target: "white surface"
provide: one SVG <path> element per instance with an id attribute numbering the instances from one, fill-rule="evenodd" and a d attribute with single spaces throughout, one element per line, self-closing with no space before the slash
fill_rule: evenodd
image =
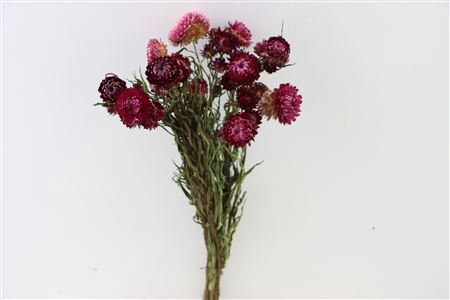
<path id="1" fill-rule="evenodd" d="M 292 46 L 292 60 L 296 65 L 264 79 L 272 87 L 288 81 L 300 87 L 304 100 L 302 118 L 292 126 L 284 127 L 274 122 L 265 123 L 249 152 L 250 162 L 265 161 L 247 181 L 248 198 L 245 215 L 235 238 L 231 257 L 223 278 L 223 297 L 448 297 L 448 211 L 448 4 L 190 4 L 48 4 L 5 3 L 2 21 L 4 26 L 3 155 L 3 296 L 9 298 L 96 297 L 199 297 L 203 287 L 204 253 L 200 228 L 192 222 L 193 211 L 171 179 L 174 169 L 170 159 L 179 159 L 173 142 L 163 131 L 128 130 L 119 121 L 91 105 L 98 100 L 97 86 L 104 74 L 111 71 L 129 79 L 140 66 L 145 67 L 145 46 L 149 37 L 162 37 L 186 10 L 199 9 L 209 16 L 213 25 L 223 25 L 229 18 L 243 20 L 254 33 L 254 40 L 278 34 L 284 18 L 284 34 Z"/>

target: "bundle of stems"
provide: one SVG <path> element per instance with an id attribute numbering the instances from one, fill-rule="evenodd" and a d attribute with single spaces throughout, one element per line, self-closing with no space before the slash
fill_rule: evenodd
<path id="1" fill-rule="evenodd" d="M 194 74 L 198 81 L 205 80 L 208 84 L 209 92 L 204 95 L 200 93 L 188 83 L 183 84 L 179 89 L 172 89 L 166 97 L 161 98 L 162 104 L 168 108 L 160 126 L 173 136 L 176 145 L 181 158 L 181 164 L 175 164 L 176 168 L 174 180 L 181 189 L 191 205 L 195 207 L 194 221 L 202 227 L 207 254 L 205 270 L 206 280 L 203 299 L 208 300 L 218 299 L 220 291 L 220 280 L 223 270 L 230 255 L 232 241 L 243 212 L 246 194 L 242 187 L 244 180 L 260 162 L 247 169 L 245 168 L 247 147 L 237 148 L 225 143 L 220 139 L 219 130 L 224 119 L 238 110 L 235 99 L 235 92 L 222 90 L 220 86 L 220 74 L 204 66 L 210 63 L 206 58 L 201 59 L 197 51 L 196 43 L 192 43 L 193 51 L 185 47 L 180 50 L 185 56 L 189 57 L 194 66 Z M 134 84 L 139 84 L 147 93 L 152 94 L 141 74 L 140 78 L 135 78 Z"/>

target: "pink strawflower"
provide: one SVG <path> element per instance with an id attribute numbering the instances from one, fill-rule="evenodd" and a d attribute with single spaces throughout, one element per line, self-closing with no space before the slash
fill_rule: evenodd
<path id="1" fill-rule="evenodd" d="M 167 47 L 161 40 L 155 39 L 150 39 L 147 46 L 147 56 L 148 64 L 157 58 L 167 56 Z"/>
<path id="2" fill-rule="evenodd" d="M 198 12 L 189 12 L 180 19 L 175 27 L 170 31 L 169 35 L 169 39 L 174 46 L 186 45 L 192 42 L 195 42 L 206 35 L 209 29 L 209 20 L 202 14 Z"/>
<path id="3" fill-rule="evenodd" d="M 240 113 L 236 113 L 227 117 L 220 131 L 220 135 L 223 141 L 228 144 L 237 147 L 244 147 L 250 143 L 254 138 L 256 136 L 258 127 L 259 127 L 260 119 L 256 113 L 248 112 L 242 112 Z"/>
<path id="4" fill-rule="evenodd" d="M 159 120 L 161 120 L 164 115 L 164 108 L 157 102 L 151 101 L 147 93 L 145 93 L 139 86 L 134 86 L 134 87 L 123 90 L 119 95 L 116 102 L 116 108 L 121 120 L 123 124 L 130 128 L 137 126 L 142 126 L 147 129 L 152 129 L 156 127 Z"/>
<path id="5" fill-rule="evenodd" d="M 269 89 L 264 84 L 257 82 L 249 86 L 242 86 L 237 89 L 237 105 L 245 111 L 252 111 L 256 108 L 263 94 Z"/>
<path id="6" fill-rule="evenodd" d="M 230 60 L 226 74 L 229 80 L 236 85 L 246 85 L 250 84 L 259 78 L 261 70 L 261 65 L 257 58 L 253 55 L 248 53 L 242 52 L 238 52 L 231 56 Z"/>
<path id="7" fill-rule="evenodd" d="M 245 25 L 245 24 L 239 21 L 235 21 L 234 23 L 229 22 L 229 26 L 225 29 L 232 34 L 231 35 L 235 38 L 238 48 L 240 46 L 247 47 L 250 45 L 251 41 L 251 36 L 252 36 L 250 31 Z"/>
<path id="8" fill-rule="evenodd" d="M 285 124 L 290 124 L 297 119 L 296 118 L 300 113 L 300 106 L 302 102 L 302 97 L 296 93 L 298 93 L 298 89 L 295 87 L 287 83 L 288 84 L 280 84 L 279 88 L 274 88 L 273 94 L 275 101 L 275 105 L 277 112 L 277 116 L 280 123 Z"/>

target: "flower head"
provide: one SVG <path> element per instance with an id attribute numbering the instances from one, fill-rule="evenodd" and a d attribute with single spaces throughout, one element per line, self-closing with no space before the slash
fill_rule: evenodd
<path id="1" fill-rule="evenodd" d="M 272 73 L 276 71 L 287 63 L 289 59 L 290 51 L 290 46 L 288 42 L 281 36 L 271 37 L 267 40 L 262 41 L 257 43 L 254 48 L 255 53 L 263 59 L 263 67 L 268 73 Z"/>
<path id="2" fill-rule="evenodd" d="M 179 65 L 176 59 L 167 55 L 166 57 L 161 57 L 154 60 L 147 65 L 146 73 L 149 83 L 161 87 L 169 88 L 176 84 L 176 81 L 179 75 L 180 71 Z"/>
<path id="3" fill-rule="evenodd" d="M 245 111 L 253 111 L 257 106 L 262 96 L 268 89 L 264 84 L 257 82 L 249 86 L 242 86 L 237 89 L 237 105 Z"/>
<path id="4" fill-rule="evenodd" d="M 280 123 L 285 124 L 290 124 L 296 120 L 300 113 L 300 106 L 302 102 L 302 97 L 298 93 L 298 89 L 295 87 L 287 83 L 288 84 L 282 84 L 272 92 L 268 91 L 264 93 L 258 105 L 259 111 L 269 119 L 272 118 L 277 119 Z"/>
<path id="5" fill-rule="evenodd" d="M 227 117 L 220 131 L 220 135 L 223 141 L 226 143 L 236 147 L 244 147 L 250 143 L 254 138 L 256 136 L 259 125 L 259 120 L 257 114 L 253 112 L 243 112 L 239 113 L 236 113 Z"/>
<path id="6" fill-rule="evenodd" d="M 238 52 L 231 56 L 230 60 L 226 74 L 229 80 L 236 85 L 248 85 L 252 83 L 259 78 L 261 70 L 261 65 L 257 58 L 253 55 L 248 53 L 242 52 Z"/>
<path id="7" fill-rule="evenodd" d="M 189 60 L 185 57 L 180 54 L 172 54 L 174 55 L 161 57 L 155 59 L 147 65 L 146 74 L 148 80 L 150 84 L 154 85 L 159 88 L 165 89 L 169 89 L 178 83 L 186 81 L 189 76 L 191 72 Z"/>
<path id="8" fill-rule="evenodd" d="M 245 24 L 239 21 L 235 21 L 234 23 L 229 22 L 229 23 L 225 30 L 231 34 L 234 38 L 238 47 L 240 46 L 247 47 L 250 45 L 251 41 L 251 36 L 252 36 L 250 31 L 245 25 Z"/>
<path id="9" fill-rule="evenodd" d="M 280 84 L 279 88 L 274 88 L 273 95 L 275 101 L 275 105 L 277 112 L 277 116 L 280 123 L 285 124 L 290 124 L 297 119 L 296 118 L 300 113 L 300 106 L 302 102 L 302 97 L 296 93 L 298 93 L 298 89 L 295 87 L 287 83 L 288 84 Z"/>
<path id="10" fill-rule="evenodd" d="M 190 62 L 188 58 L 178 53 L 175 53 L 170 56 L 175 59 L 178 64 L 179 68 L 179 73 L 176 79 L 177 83 L 183 82 L 187 80 L 192 71 L 190 67 Z"/>
<path id="11" fill-rule="evenodd" d="M 155 39 L 150 39 L 147 46 L 147 58 L 148 64 L 157 58 L 167 56 L 167 47 L 161 40 Z"/>
<path id="12" fill-rule="evenodd" d="M 163 107 L 160 103 L 155 101 L 151 101 L 151 107 L 148 119 L 141 124 L 145 129 L 150 129 L 150 130 L 155 128 L 158 126 L 158 122 L 165 116 L 165 110 Z"/>
<path id="13" fill-rule="evenodd" d="M 237 41 L 231 32 L 227 30 L 223 30 L 219 27 L 209 30 L 209 43 L 206 44 L 204 52 L 212 56 L 218 53 L 223 54 L 230 54 L 237 49 L 238 45 Z"/>
<path id="14" fill-rule="evenodd" d="M 100 92 L 100 96 L 108 107 L 108 111 L 111 115 L 116 113 L 115 104 L 118 96 L 126 87 L 126 82 L 121 79 L 115 75 L 109 73 L 101 82 L 98 91 Z"/>
<path id="15" fill-rule="evenodd" d="M 147 93 L 145 93 L 139 86 L 134 86 L 134 87 L 123 90 L 119 95 L 116 102 L 117 111 L 123 124 L 130 128 L 137 126 L 142 126 L 148 129 L 152 129 L 156 127 L 159 120 L 161 120 L 164 115 L 164 108 L 157 102 L 151 101 Z"/>
<path id="16" fill-rule="evenodd" d="M 206 35 L 209 29 L 209 20 L 202 14 L 198 12 L 189 12 L 180 19 L 175 27 L 170 31 L 169 35 L 169 39 L 174 46 L 186 45 L 192 42 L 195 42 Z"/>

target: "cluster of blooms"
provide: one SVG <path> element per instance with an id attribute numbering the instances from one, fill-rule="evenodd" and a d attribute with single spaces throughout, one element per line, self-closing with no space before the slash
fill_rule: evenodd
<path id="1" fill-rule="evenodd" d="M 183 16 L 178 23 L 169 33 L 169 41 L 175 46 L 186 46 L 192 43 L 197 44 L 200 39 L 207 38 L 201 54 L 208 63 L 208 70 L 220 78 L 220 86 L 209 87 L 205 80 L 192 72 L 190 59 L 182 54 L 184 48 L 177 52 L 169 54 L 166 44 L 157 39 L 150 39 L 147 48 L 147 65 L 145 74 L 152 93 L 146 91 L 139 83 L 128 89 L 126 83 L 115 75 L 107 75 L 100 85 L 99 90 L 103 104 L 111 114 L 118 114 L 123 123 L 129 127 L 140 126 L 147 129 L 154 129 L 164 117 L 166 109 L 155 99 L 168 95 L 171 89 L 178 89 L 183 86 L 188 86 L 190 92 L 206 97 L 207 92 L 221 95 L 222 91 L 234 92 L 227 95 L 236 95 L 235 99 L 228 99 L 235 103 L 235 112 L 225 118 L 218 135 L 224 142 L 237 147 L 244 147 L 254 140 L 263 117 L 277 120 L 282 124 L 291 124 L 299 116 L 302 99 L 297 88 L 287 82 L 272 90 L 258 80 L 262 72 L 273 73 L 288 65 L 290 53 L 290 44 L 281 36 L 274 36 L 256 43 L 253 48 L 254 54 L 249 51 L 252 35 L 244 23 L 238 21 L 230 22 L 224 27 L 210 28 L 209 20 L 202 13 L 190 12 Z"/>
<path id="2" fill-rule="evenodd" d="M 100 84 L 99 91 L 102 99 L 110 114 L 118 114 L 120 117 L 123 124 L 130 128 L 137 126 L 141 126 L 147 129 L 153 129 L 157 127 L 159 121 L 163 118 L 165 111 L 162 105 L 158 102 L 151 100 L 148 94 L 143 91 L 140 86 L 136 85 L 130 88 L 126 88 L 126 83 L 115 75 L 109 73 L 104 80 Z"/>

